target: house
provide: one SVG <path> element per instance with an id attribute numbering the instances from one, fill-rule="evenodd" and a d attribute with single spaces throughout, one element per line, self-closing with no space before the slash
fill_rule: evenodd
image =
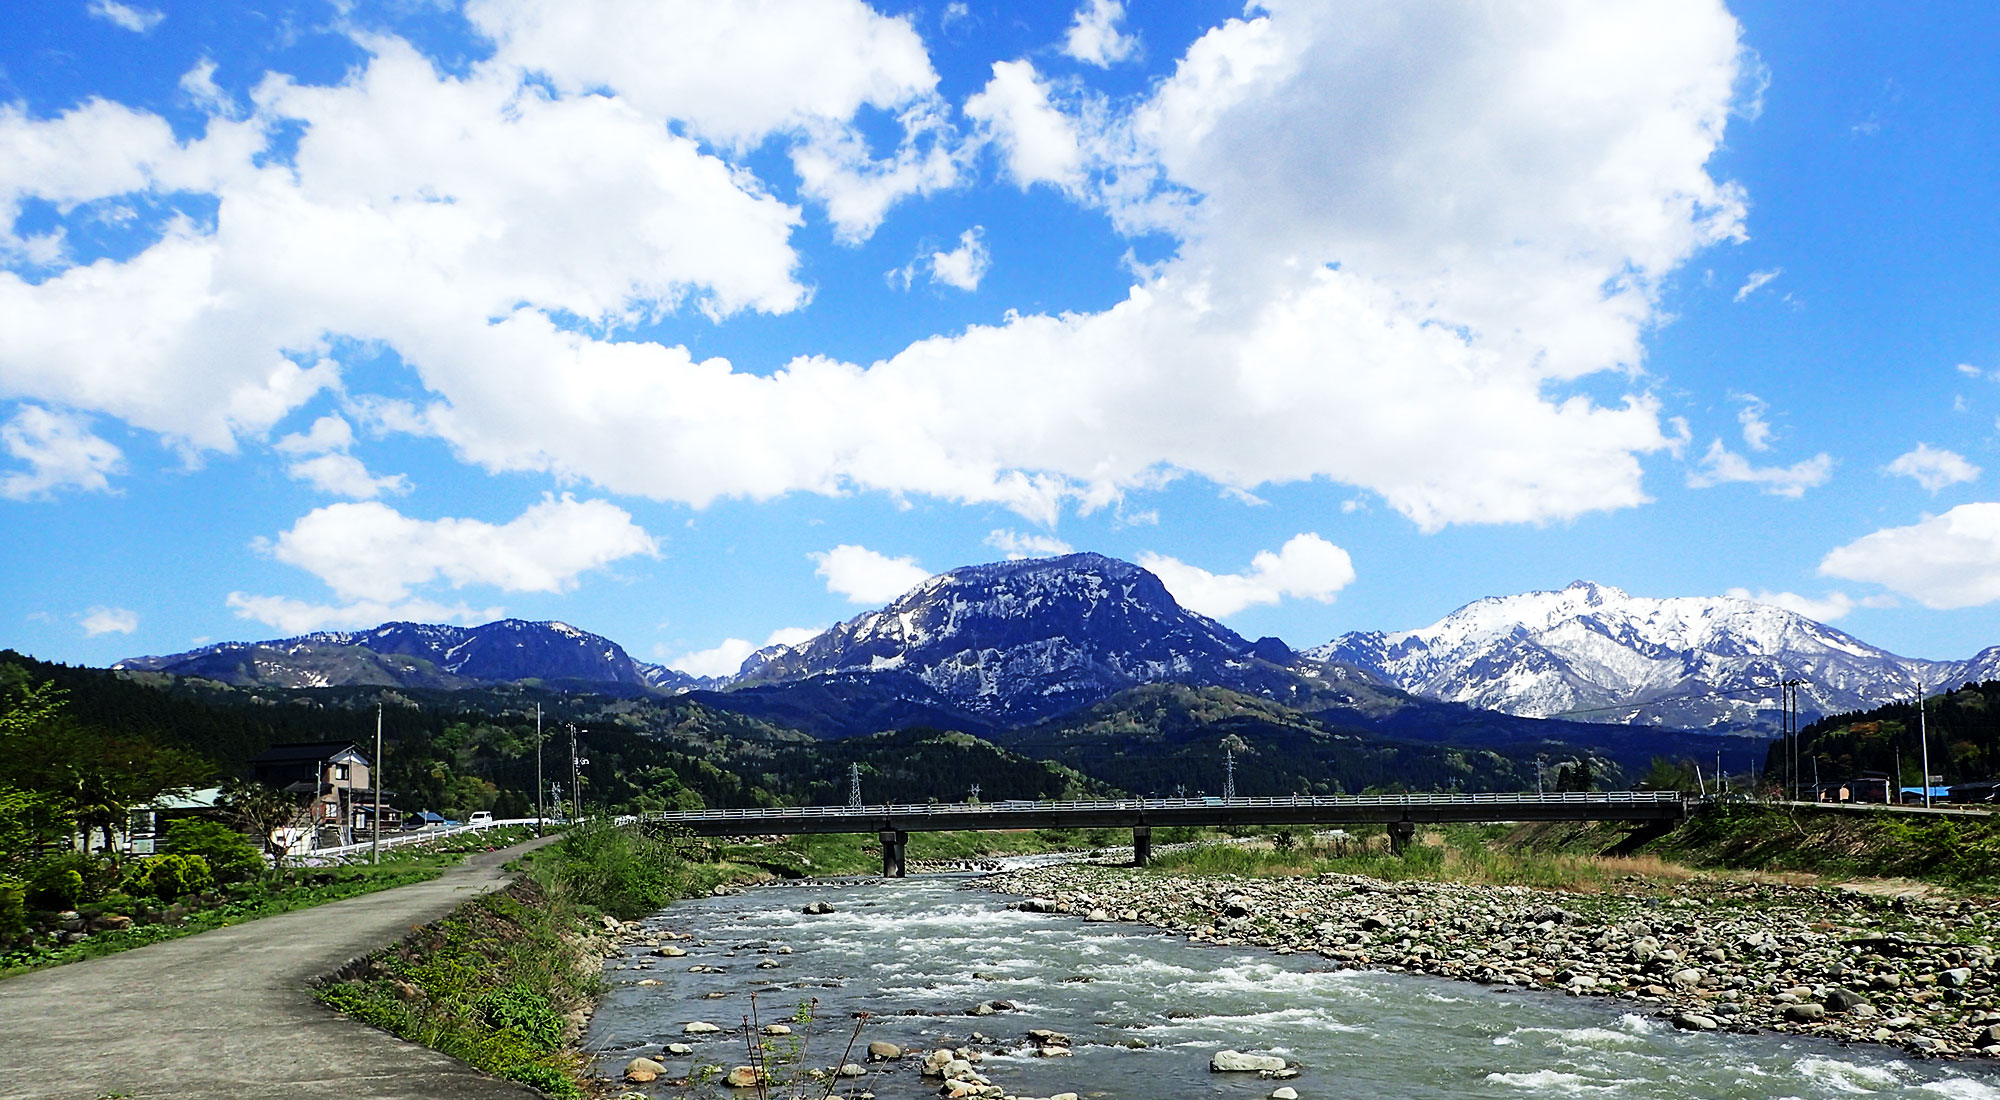
<path id="1" fill-rule="evenodd" d="M 376 799 L 371 762 L 353 741 L 321 741 L 273 745 L 247 762 L 249 777 L 265 785 L 300 796 L 308 805 L 310 823 L 321 847 L 349 843 L 364 837 L 371 829 Z M 400 827 L 399 816 L 388 806 L 389 792 L 382 792 L 384 830 Z"/>
<path id="2" fill-rule="evenodd" d="M 147 805 L 130 810 L 125 836 L 125 850 L 132 854 L 147 855 L 154 854 L 170 823 L 175 820 L 199 817 L 215 817 L 219 812 L 221 787 L 201 789 L 185 788 L 164 792 Z"/>

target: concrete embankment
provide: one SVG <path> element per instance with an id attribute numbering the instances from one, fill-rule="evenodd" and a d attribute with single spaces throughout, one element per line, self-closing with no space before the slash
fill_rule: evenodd
<path id="1" fill-rule="evenodd" d="M 0 981 L 0 1095 L 12 1098 L 92 1098 L 115 1095 L 154 1098 L 266 1097 L 417 1100 L 478 1100 L 536 1097 L 535 1091 L 481 1074 L 464 1063 L 340 1017 L 312 999 L 311 982 L 510 881 L 500 865 L 531 845 L 478 855 L 432 880 Z"/>
<path id="2" fill-rule="evenodd" d="M 1151 924 L 1204 943 L 1265 946 L 1283 953 L 1314 952 L 1345 966 L 1409 972 L 1634 1002 L 1688 1030 L 1774 1030 L 1891 1044 L 1924 1056 L 2000 1056 L 2000 910 L 1994 901 L 1883 897 L 1849 889 L 1698 879 L 1664 887 L 1586 894 L 1436 882 L 1389 883 L 1340 873 L 1308 878 L 1188 877 L 1070 864 L 984 879 L 990 889 L 1027 896 L 1021 908 Z"/>

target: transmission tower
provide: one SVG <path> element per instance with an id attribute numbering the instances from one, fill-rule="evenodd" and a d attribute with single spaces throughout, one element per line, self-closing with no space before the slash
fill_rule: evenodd
<path id="1" fill-rule="evenodd" d="M 974 782 L 970 787 L 969 802 L 978 802 L 981 788 L 980 783 Z"/>
<path id="2" fill-rule="evenodd" d="M 858 763 L 851 763 L 849 771 L 850 787 L 848 805 L 852 808 L 859 808 L 863 805 L 861 794 L 860 777 Z"/>
<path id="3" fill-rule="evenodd" d="M 1233 748 L 1226 748 L 1226 763 L 1225 782 L 1223 796 L 1224 800 L 1233 800 L 1236 796 L 1235 771 L 1233 752 Z"/>

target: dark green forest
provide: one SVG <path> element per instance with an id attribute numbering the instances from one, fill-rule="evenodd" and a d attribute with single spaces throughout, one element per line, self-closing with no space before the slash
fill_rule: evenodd
<path id="1" fill-rule="evenodd" d="M 1825 718 L 1802 729 L 1799 735 L 1799 772 L 1805 781 L 1811 782 L 1815 760 L 1822 780 L 1834 781 L 1855 777 L 1865 772 L 1897 774 L 1900 765 L 1900 786 L 1922 786 L 1922 752 L 1915 700 Z M 2000 772 L 2000 681 L 1986 681 L 1925 698 L 1923 727 L 1928 739 L 1932 774 L 1943 776 L 1946 784 L 1992 779 Z M 1776 777 L 1786 776 L 1791 754 L 1790 746 L 1782 740 L 1773 743 L 1766 760 L 1766 774 Z"/>

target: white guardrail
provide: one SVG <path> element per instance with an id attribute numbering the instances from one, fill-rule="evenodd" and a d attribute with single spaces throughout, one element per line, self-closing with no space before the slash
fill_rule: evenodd
<path id="1" fill-rule="evenodd" d="M 381 850 L 433 842 L 443 839 L 510 826 L 535 825 L 538 819 L 530 817 L 412 830 L 399 830 L 384 833 L 379 841 Z M 331 847 L 324 847 L 297 852 L 287 858 L 293 862 L 305 863 L 324 858 L 343 858 L 357 854 L 366 854 L 376 848 L 371 839 L 357 843 Z M 546 818 L 547 822 L 554 822 L 555 818 Z"/>
<path id="2" fill-rule="evenodd" d="M 1527 805 L 1650 805 L 1682 802 L 1686 797 L 1677 791 L 1645 791 L 1637 792 L 1574 792 L 1310 796 L 1044 801 L 1005 801 L 984 803 L 865 804 L 861 806 L 812 806 L 652 812 L 640 816 L 647 822 L 663 822 L 736 820 L 764 822 L 826 817 L 881 817 L 888 816 L 1099 811 L 1281 807 L 1330 808 L 1460 805 L 1522 806 Z"/>

